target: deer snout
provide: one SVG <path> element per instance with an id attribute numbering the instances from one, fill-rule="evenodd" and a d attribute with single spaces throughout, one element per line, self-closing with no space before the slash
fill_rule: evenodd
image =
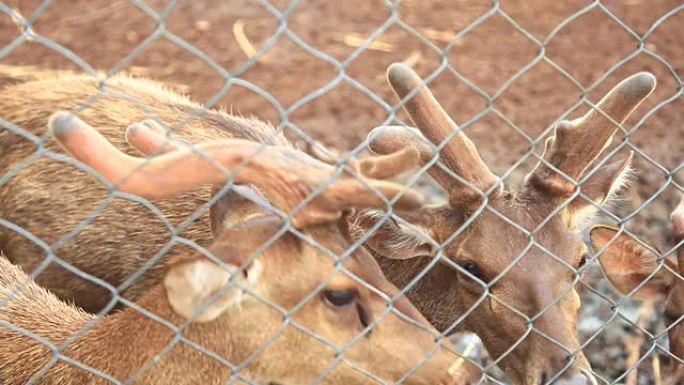
<path id="1" fill-rule="evenodd" d="M 597 381 L 590 371 L 581 366 L 574 365 L 570 367 L 567 366 L 567 358 L 562 360 L 553 360 L 556 364 L 549 367 L 538 377 L 536 383 L 539 385 L 597 385 Z M 561 376 L 557 374 L 562 373 Z"/>
<path id="2" fill-rule="evenodd" d="M 524 383 L 528 385 L 597 385 L 597 381 L 591 373 L 589 364 L 586 358 L 581 351 L 571 355 L 568 351 L 557 346 L 550 346 L 547 344 L 540 344 L 536 354 L 532 354 L 528 360 L 528 373 L 529 375 Z"/>
<path id="3" fill-rule="evenodd" d="M 520 380 L 522 381 L 516 383 L 527 385 L 597 385 L 597 381 L 590 371 L 583 367 L 573 366 L 568 367 L 566 359 L 566 365 L 551 365 L 548 361 L 545 366 L 527 367 L 527 375 Z"/>
<path id="4" fill-rule="evenodd" d="M 474 382 L 451 374 L 447 372 L 443 372 L 441 373 L 433 373 L 429 376 L 425 376 L 415 381 L 406 382 L 407 384 L 424 385 L 468 385 L 476 383 Z"/>
<path id="5" fill-rule="evenodd" d="M 464 358 L 450 353 L 443 353 L 439 352 L 433 356 L 416 371 L 413 375 L 409 377 L 407 384 L 434 385 L 468 385 L 477 383 L 481 376 L 481 371 L 476 365 Z"/>
<path id="6" fill-rule="evenodd" d="M 565 374 L 552 383 L 554 385 L 597 385 L 597 382 L 593 375 L 583 370 L 576 373 Z"/>

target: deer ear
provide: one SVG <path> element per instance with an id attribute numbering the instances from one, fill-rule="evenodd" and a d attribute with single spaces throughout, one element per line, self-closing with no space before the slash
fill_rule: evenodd
<path id="1" fill-rule="evenodd" d="M 258 280 L 261 273 L 261 266 L 258 260 L 253 261 L 250 267 L 241 272 L 238 267 L 231 265 L 225 268 L 214 263 L 207 259 L 203 258 L 179 264 L 171 267 L 164 278 L 163 283 L 170 306 L 180 316 L 191 319 L 195 322 L 207 322 L 215 320 L 226 310 L 242 302 L 244 295 L 242 290 L 229 280 L 235 274 L 234 282 L 239 282 L 245 286 L 253 284 Z"/>
<path id="2" fill-rule="evenodd" d="M 632 296 L 636 299 L 654 299 L 666 297 L 676 277 L 664 266 L 660 266 L 659 257 L 647 249 L 638 241 L 626 234 L 620 233 L 618 229 L 599 225 L 591 229 L 590 236 L 592 245 L 595 250 L 600 253 L 599 260 L 605 275 L 618 292 L 628 294 L 637 290 Z M 665 265 L 677 272 L 675 264 L 666 257 Z"/>
<path id="3" fill-rule="evenodd" d="M 354 214 L 350 228 L 355 239 L 359 239 L 371 233 L 366 241 L 365 245 L 382 256 L 391 259 L 401 260 L 432 255 L 433 249 L 430 240 L 433 236 L 432 232 L 418 225 L 402 225 L 390 218 L 385 218 L 385 213 L 375 210 L 363 210 Z M 374 230 L 375 225 L 380 221 L 384 221 L 378 228 Z"/>
<path id="4" fill-rule="evenodd" d="M 268 213 L 264 207 L 272 207 L 268 201 L 257 189 L 250 185 L 233 185 L 229 190 L 225 191 L 210 209 L 210 219 L 212 232 L 215 238 L 226 229 L 234 226 L 248 218 L 258 215 Z M 212 197 L 220 192 L 220 188 L 215 185 L 212 189 Z"/>
<path id="5" fill-rule="evenodd" d="M 633 152 L 630 152 L 628 156 L 623 159 L 605 165 L 597 169 L 580 187 L 583 195 L 578 196 L 570 203 L 568 207 L 570 211 L 575 218 L 573 222 L 581 224 L 596 213 L 596 205 L 602 205 L 607 201 L 618 191 L 627 184 Z"/>
<path id="6" fill-rule="evenodd" d="M 223 222 L 216 226 L 213 243 L 207 249 L 213 256 L 224 262 L 220 266 L 206 258 L 193 256 L 180 256 L 171 263 L 164 278 L 163 283 L 170 306 L 177 314 L 197 322 L 205 322 L 214 320 L 231 307 L 242 302 L 244 298 L 242 287 L 255 287 L 263 274 L 263 264 L 268 250 L 260 250 L 269 241 L 268 249 L 275 247 L 292 247 L 292 244 L 281 246 L 277 245 L 284 241 L 298 242 L 298 238 L 289 233 L 280 234 L 277 240 L 273 240 L 282 230 L 284 223 L 279 217 L 249 212 L 257 215 L 229 225 Z M 223 214 L 225 220 L 232 220 L 232 211 L 242 212 L 245 207 L 239 206 Z M 233 190 L 227 193 L 239 197 Z"/>

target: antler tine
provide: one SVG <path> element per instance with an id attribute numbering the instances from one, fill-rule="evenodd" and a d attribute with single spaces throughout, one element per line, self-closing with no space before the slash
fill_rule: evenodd
<path id="1" fill-rule="evenodd" d="M 403 99 L 412 93 L 418 92 L 405 102 L 404 108 L 417 126 L 432 143 L 437 146 L 449 138 L 458 127 L 440 105 L 423 81 L 410 67 L 402 63 L 393 63 L 388 70 L 388 81 L 398 96 Z M 473 142 L 462 132 L 457 132 L 446 144 L 440 152 L 440 159 L 453 171 L 479 190 L 484 191 L 497 181 L 497 177 L 491 172 L 481 158 Z M 479 199 L 480 195 L 477 191 L 453 178 L 449 180 L 440 177 L 438 181 L 447 192 L 452 205 L 471 202 Z"/>
<path id="2" fill-rule="evenodd" d="M 220 180 L 225 180 L 225 176 L 205 158 L 187 151 L 172 151 L 155 159 L 147 160 L 130 156 L 120 151 L 96 130 L 72 114 L 58 112 L 51 117 L 48 125 L 53 135 L 64 148 L 76 158 L 82 161 L 111 181 L 120 184 L 116 187 L 121 191 L 128 192 L 151 199 L 172 197 L 201 184 L 207 184 Z M 245 154 L 244 148 L 251 148 L 248 142 L 244 141 L 244 147 L 240 148 L 240 141 L 231 141 L 224 144 L 235 148 L 230 151 L 221 151 L 220 143 L 214 143 L 210 146 L 204 145 L 202 149 L 208 157 L 215 159 L 222 164 L 236 164 Z M 129 138 L 141 145 L 146 138 L 144 130 L 136 133 L 137 137 L 129 132 Z M 153 144 L 154 138 L 144 145 Z M 173 167 L 175 172 L 169 172 Z"/>
<path id="3" fill-rule="evenodd" d="M 405 148 L 387 155 L 369 157 L 360 160 L 352 159 L 348 160 L 348 166 L 365 177 L 376 179 L 387 179 L 416 168 L 420 165 L 419 152 L 413 148 Z M 127 128 L 125 133 L 126 141 L 145 155 L 161 154 L 184 149 L 182 139 L 167 137 L 164 133 L 164 128 L 154 121 L 150 120 L 132 124 Z M 308 152 L 313 154 L 319 160 L 332 165 L 336 165 L 335 161 L 310 144 Z"/>
<path id="4" fill-rule="evenodd" d="M 339 152 L 327 149 L 328 153 L 320 149 L 325 146 L 318 141 L 312 140 L 306 142 L 305 147 L 308 154 L 321 161 L 328 164 L 333 165 L 339 164 L 334 157 L 342 155 Z M 359 171 L 359 162 L 356 158 L 347 159 L 346 166 L 354 170 Z"/>
<path id="5" fill-rule="evenodd" d="M 182 150 L 184 146 L 175 139 L 168 137 L 164 134 L 164 128 L 154 121 L 148 120 L 149 121 L 138 122 L 134 123 L 127 127 L 125 134 L 126 141 L 142 153 L 146 155 L 163 154 L 178 150 Z"/>
<path id="6" fill-rule="evenodd" d="M 346 166 L 363 176 L 375 179 L 387 179 L 399 175 L 412 169 L 418 168 L 420 164 L 420 160 L 418 152 L 413 148 L 404 148 L 385 155 L 372 156 L 360 159 L 351 158 L 346 161 Z M 333 156 L 330 156 L 319 149 L 320 144 L 317 141 L 307 142 L 307 153 L 324 162 L 331 165 L 337 165 L 338 163 Z"/>
<path id="7" fill-rule="evenodd" d="M 680 202 L 676 208 L 671 215 L 671 222 L 673 230 L 673 234 L 677 243 L 681 242 L 684 238 L 684 194 L 682 194 Z M 677 256 L 680 272 L 684 273 L 684 245 L 680 245 L 677 251 Z"/>
<path id="8" fill-rule="evenodd" d="M 359 170 L 361 174 L 369 178 L 382 179 L 390 178 L 401 174 L 409 170 L 416 169 L 420 164 L 420 152 L 415 148 L 409 147 L 390 154 L 374 156 L 365 158 L 359 161 Z"/>
<path id="9" fill-rule="evenodd" d="M 391 199 L 400 194 L 393 207 L 400 209 L 413 210 L 423 205 L 422 195 L 401 185 L 381 180 L 367 179 L 363 182 L 354 178 L 342 178 L 329 182 L 330 177 L 334 174 L 334 168 L 293 149 L 269 146 L 241 139 L 228 139 L 195 145 L 193 149 L 176 150 L 151 159 L 135 158 L 120 151 L 104 138 L 98 131 L 68 112 L 56 112 L 49 120 L 49 130 L 64 148 L 76 158 L 87 164 L 107 179 L 117 184 L 118 190 L 149 198 L 170 198 L 202 185 L 226 183 L 226 174 L 216 167 L 216 162 L 231 172 L 236 184 L 254 183 L 278 207 L 285 211 L 289 211 L 298 206 L 322 184 L 327 183 L 323 191 L 297 212 L 293 220 L 295 227 L 327 222 L 339 218 L 343 210 L 355 207 L 386 207 L 385 199 Z M 379 195 L 367 188 L 366 184 L 376 189 Z"/>
<path id="10" fill-rule="evenodd" d="M 556 127 L 554 140 L 548 143 L 542 158 L 576 182 L 589 166 L 603 151 L 610 143 L 618 128 L 610 119 L 622 124 L 636 107 L 654 90 L 656 83 L 655 77 L 651 73 L 643 72 L 634 75 L 624 80 L 617 85 L 593 108 L 581 118 L 571 121 L 563 121 Z M 566 196 L 572 194 L 575 188 L 575 184 L 553 170 L 541 161 L 529 176 L 529 182 L 535 187 L 555 195 Z"/>
<path id="11" fill-rule="evenodd" d="M 372 130 L 368 137 L 369 148 L 375 153 L 382 154 L 394 154 L 399 152 L 408 148 L 413 148 L 418 154 L 420 164 L 426 164 L 434 158 L 435 154 L 433 147 L 417 129 L 401 126 L 379 126 Z M 451 187 L 455 187 L 457 181 L 447 172 L 435 164 L 428 171 L 431 177 L 441 186 L 447 190 Z"/>

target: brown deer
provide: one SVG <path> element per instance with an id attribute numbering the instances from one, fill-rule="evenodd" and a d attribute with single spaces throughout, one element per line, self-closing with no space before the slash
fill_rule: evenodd
<path id="1" fill-rule="evenodd" d="M 632 298 L 638 299 L 665 300 L 664 320 L 668 329 L 673 377 L 670 384 L 675 385 L 684 379 L 684 278 L 684 244 L 684 194 L 681 201 L 670 217 L 674 236 L 677 243 L 676 248 L 677 261 L 670 259 L 666 254 L 661 259 L 659 249 L 624 232 L 619 229 L 603 225 L 593 227 L 590 234 L 592 244 L 597 253 L 601 265 L 606 276 L 617 291 Z"/>
<path id="2" fill-rule="evenodd" d="M 443 331 L 452 332 L 456 323 L 479 334 L 489 350 L 516 383 L 534 384 L 560 376 L 592 382 L 574 330 L 578 299 L 572 286 L 577 279 L 570 267 L 579 266 L 585 251 L 579 235 L 581 219 L 591 211 L 592 204 L 573 194 L 574 184 L 540 165 L 519 195 L 493 187 L 487 197 L 489 206 L 482 212 L 476 209 L 478 195 L 453 178 L 454 172 L 467 178 L 467 184 L 481 187 L 499 183 L 482 162 L 470 141 L 460 132 L 440 150 L 440 156 L 451 169 L 439 164 L 430 167 L 429 173 L 450 192 L 450 205 L 403 214 L 408 222 L 386 222 L 372 233 L 368 245 L 375 249 L 382 266 L 396 284 L 403 285 L 421 275 L 410 294 L 430 321 Z M 36 142 L 6 130 L 0 133 L 0 149 L 3 161 L 2 170 L 11 172 L 0 190 L 2 217 L 51 244 L 56 255 L 80 270 L 112 284 L 127 298 L 136 299 L 159 279 L 159 263 L 154 263 L 133 279 L 127 279 L 176 236 L 158 216 L 139 204 L 122 199 L 108 199 L 107 190 L 94 184 L 84 171 L 35 155 Z M 181 126 L 176 134 L 191 142 L 234 137 L 290 147 L 284 137 L 262 122 L 243 119 L 217 111 L 201 110 L 199 106 L 151 82 L 114 76 L 102 84 L 83 75 L 41 76 L 39 81 L 32 81 L 23 73 L 22 82 L 6 87 L 0 98 L 0 111 L 8 121 L 40 136 L 49 113 L 58 109 L 74 109 L 87 102 L 88 108 L 79 108 L 79 115 L 91 122 L 111 143 L 131 154 L 133 150 L 122 138 L 120 127 L 155 116 L 160 120 Z M 594 110 L 582 119 L 560 125 L 555 142 L 550 142 L 544 159 L 571 179 L 591 174 L 582 186 L 584 196 L 599 202 L 613 193 L 629 163 L 629 159 L 585 173 L 616 130 L 602 113 Z M 57 264 L 50 264 L 36 279 L 63 297 L 95 311 L 114 303 L 118 297 L 89 279 L 78 278 Z M 175 226 L 193 214 L 197 219 L 181 226 L 180 235 L 201 244 L 210 243 L 209 218 L 195 211 L 210 199 L 209 188 L 191 191 L 175 199 L 153 202 Z M 655 86 L 652 75 L 640 74 L 617 87 L 598 106 L 619 124 Z M 456 127 L 426 89 L 422 90 L 405 103 L 427 137 L 437 143 Z M 41 265 L 44 253 L 38 246 L 15 231 L 4 229 L 0 247 L 28 272 Z M 432 158 L 433 150 L 410 132 L 389 127 L 377 132 L 373 148 L 378 152 L 390 153 L 417 147 L 424 161 Z M 432 266 L 433 245 L 428 236 L 444 245 L 442 263 Z M 357 229 L 376 225 L 377 216 L 361 215 L 353 219 Z M 394 66 L 389 75 L 397 87 L 407 78 L 405 68 Z M 399 96 L 405 97 L 422 82 L 410 75 Z M 88 215 L 106 199 L 108 205 L 91 221 Z M 477 283 L 477 275 L 492 283 L 486 290 Z M 198 116 L 181 125 L 188 114 L 200 111 Z M 555 253 L 560 259 L 551 258 L 542 248 Z M 571 202 L 558 211 L 557 207 L 571 198 Z M 558 292 L 568 294 L 556 302 Z M 44 146 L 55 148 L 49 140 Z M 535 320 L 528 323 L 525 314 Z"/>
<path id="3" fill-rule="evenodd" d="M 393 221 L 383 221 L 378 231 L 365 231 L 369 226 L 378 224 L 377 214 L 362 211 L 355 218 L 356 233 L 376 254 L 384 273 L 399 287 L 409 289 L 407 295 L 437 329 L 450 334 L 458 327 L 478 334 L 491 354 L 515 384 L 589 384 L 595 382 L 577 336 L 576 323 L 580 300 L 575 287 L 586 259 L 586 248 L 580 235 L 587 217 L 618 189 L 629 166 L 631 155 L 614 163 L 590 167 L 608 145 L 619 126 L 655 87 L 655 77 L 648 73 L 639 73 L 621 82 L 584 116 L 572 121 L 562 121 L 546 144 L 542 160 L 527 177 L 521 191 L 508 190 L 483 162 L 474 145 L 441 107 L 420 77 L 405 64 L 394 64 L 389 68 L 388 77 L 403 106 L 424 137 L 414 130 L 393 126 L 376 128 L 369 136 L 371 149 L 380 154 L 389 154 L 408 147 L 418 148 L 428 173 L 446 191 L 448 204 L 402 213 Z M 432 162 L 438 151 L 439 163 Z"/>
<path id="4" fill-rule="evenodd" d="M 22 228 L 51 245 L 55 254 L 81 271 L 78 277 L 62 265 L 51 264 L 35 278 L 38 283 L 52 290 L 61 298 L 75 303 L 91 313 L 113 305 L 113 290 L 84 277 L 88 275 L 96 277 L 120 289 L 125 297 L 134 300 L 158 282 L 163 262 L 142 269 L 152 257 L 176 238 L 187 239 L 201 245 L 211 242 L 210 219 L 206 207 L 211 198 L 211 187 L 201 186 L 176 198 L 155 200 L 155 205 L 164 215 L 159 215 L 138 202 L 110 196 L 106 187 L 93 182 L 87 172 L 54 159 L 54 153 L 58 148 L 53 140 L 41 140 L 49 116 L 53 111 L 74 109 L 85 103 L 90 104 L 78 113 L 98 128 L 112 144 L 132 154 L 136 150 L 125 142 L 124 129 L 128 123 L 155 116 L 167 122 L 179 123 L 201 107 L 153 82 L 120 76 L 108 80 L 105 94 L 98 89 L 101 85 L 90 76 L 40 71 L 32 78 L 29 70 L 1 66 L 0 78 L 10 78 L 0 99 L 0 112 L 6 123 L 0 133 L 0 170 L 3 176 L 0 182 L 1 217 L 14 228 Z M 257 158 L 236 177 L 250 178 L 249 173 L 258 174 L 262 192 L 275 192 L 268 197 L 280 210 L 293 207 L 312 193 L 316 186 L 328 186 L 294 214 L 292 221 L 295 226 L 329 221 L 340 216 L 344 209 L 358 205 L 385 206 L 388 199 L 400 193 L 394 205 L 406 207 L 421 205 L 421 197 L 414 191 L 380 180 L 335 176 L 336 169 L 296 151 L 280 132 L 260 121 L 242 118 L 218 111 L 208 110 L 177 132 L 182 138 L 195 142 L 215 140 L 239 139 L 226 154 L 244 158 L 261 151 L 271 152 Z M 0 225 L 0 247 L 11 260 L 31 272 L 44 261 L 45 250 L 22 234 Z M 181 165 L 177 172 L 193 174 L 200 158 Z M 225 181 L 226 175 L 219 170 L 207 168 L 205 177 Z M 288 163 L 306 165 L 295 180 Z M 217 142 L 206 147 L 210 153 L 221 144 Z M 211 202 L 223 206 L 223 194 Z M 108 203 L 103 210 L 95 210 L 103 201 Z M 409 161 L 417 153 L 405 152 Z M 140 274 L 127 283 L 129 277 L 140 270 Z M 261 149 L 262 142 L 273 144 Z M 289 172 L 274 175 L 276 170 Z M 27 131 L 11 129 L 18 126 Z"/>
<path id="5" fill-rule="evenodd" d="M 0 377 L 4 384 L 22 384 L 31 379 L 40 379 L 42 384 L 109 383 L 112 379 L 134 383 L 157 384 L 225 384 L 233 373 L 232 365 L 239 368 L 240 379 L 263 384 L 305 384 L 321 378 L 324 384 L 370 384 L 400 381 L 407 384 L 450 384 L 465 383 L 458 375 L 467 364 L 448 352 L 449 344 L 440 347 L 439 335 L 405 298 L 386 280 L 374 259 L 364 248 L 353 249 L 344 218 L 323 220 L 312 208 L 302 225 L 305 233 L 336 256 L 351 251 L 347 258 L 338 260 L 289 230 L 287 223 L 274 214 L 264 212 L 262 196 L 243 197 L 231 193 L 230 200 L 212 207 L 213 240 L 206 252 L 183 250 L 165 261 L 162 278 L 134 303 L 102 319 L 64 303 L 32 281 L 17 267 L 0 257 Z M 59 113 L 50 120 L 51 130 L 68 151 L 113 181 L 120 175 L 137 175 L 120 184 L 121 192 L 135 192 L 145 197 L 170 198 L 204 183 L 221 181 L 225 176 L 213 173 L 214 166 L 193 152 L 174 148 L 133 173 L 140 160 L 119 152 L 101 134 L 70 113 Z M 249 141 L 230 139 L 198 146 L 231 171 L 243 161 L 243 151 L 253 162 L 235 174 L 236 182 L 256 184 L 272 202 L 286 202 L 293 191 L 307 190 L 329 173 L 328 167 L 315 167 L 304 157 L 293 157 L 289 148 L 266 146 L 259 155 L 252 155 Z M 338 197 L 331 201 L 337 209 L 360 201 Z M 265 177 L 279 181 L 272 190 L 261 182 Z M 383 187 L 388 194 L 402 186 L 386 183 Z M 56 362 L 51 351 L 63 344 Z M 318 201 L 322 215 L 331 208 Z M 325 196 L 332 196 L 336 187 L 329 187 Z M 401 200 L 411 206 L 411 194 Z M 367 197 L 365 205 L 379 205 Z M 396 310 L 388 312 L 388 300 Z M 192 169 L 192 173 L 177 172 Z"/>

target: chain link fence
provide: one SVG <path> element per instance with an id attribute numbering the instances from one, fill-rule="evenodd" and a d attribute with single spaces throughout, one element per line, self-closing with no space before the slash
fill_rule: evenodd
<path id="1" fill-rule="evenodd" d="M 435 65 L 422 73 L 424 82 L 435 89 L 445 77 L 456 79 L 463 90 L 481 100 L 481 105 L 459 122 L 460 130 L 492 139 L 499 148 L 483 154 L 486 160 L 504 155 L 507 143 L 496 140 L 497 131 L 476 134 L 476 125 L 493 116 L 524 143 L 525 150 L 516 152 L 512 163 L 494 169 L 501 181 L 514 181 L 541 158 L 540 147 L 562 119 L 577 117 L 577 112 L 596 107 L 594 95 L 614 84 L 615 76 L 643 56 L 659 65 L 658 82 L 668 84 L 656 103 L 637 110 L 638 120 L 620 127 L 618 139 L 596 163 L 604 164 L 614 156 L 633 150 L 640 166 L 659 176 L 656 183 L 648 176 L 636 180 L 637 185 L 653 184 L 628 197 L 640 200 L 636 205 L 623 205 L 617 209 L 599 207 L 599 221 L 618 225 L 620 232 L 638 239 L 642 228 L 654 224 L 642 237 L 669 231 L 666 215 L 674 208 L 671 197 L 684 193 L 678 174 L 684 167 L 682 152 L 671 154 L 675 164 L 664 165 L 634 140 L 656 115 L 682 100 L 681 66 L 651 46 L 652 36 L 664 25 L 684 14 L 682 4 L 671 6 L 638 31 L 622 19 L 606 2 L 588 2 L 557 19 L 544 35 L 529 31 L 497 1 L 486 3 L 477 14 L 446 37 L 437 30 L 413 25 L 403 14 L 418 6 L 414 1 L 379 1 L 387 17 L 367 35 L 348 34 L 341 38 L 352 50 L 342 55 L 329 53 L 292 28 L 299 9 L 321 5 L 295 0 L 283 5 L 263 0 L 254 1 L 274 22 L 271 32 L 255 46 L 246 35 L 244 23 L 233 23 L 234 39 L 247 58 L 229 70 L 215 56 L 176 33 L 167 23 L 176 8 L 188 6 L 172 0 L 158 7 L 141 1 L 124 2 L 155 24 L 153 29 L 103 74 L 73 50 L 33 26 L 62 3 L 48 0 L 37 3 L 29 14 L 1 2 L 0 9 L 21 31 L 0 49 L 3 62 L 28 44 L 44 46 L 99 81 L 99 90 L 75 112 L 85 112 L 105 96 L 124 99 L 137 105 L 153 119 L 159 119 L 148 105 L 109 83 L 120 73 L 139 70 L 136 61 L 160 41 L 171 44 L 207 65 L 220 86 L 207 97 L 203 107 L 188 111 L 178 122 L 161 122 L 174 132 L 204 117 L 238 87 L 254 94 L 277 115 L 275 131 L 311 148 L 327 152 L 316 140 L 326 133 L 317 132 L 315 140 L 308 129 L 300 127 L 293 117 L 340 87 L 352 88 L 382 110 L 381 118 L 365 128 L 391 124 L 412 125 L 400 111 L 406 101 L 379 95 L 377 89 L 358 79 L 355 63 L 368 51 L 401 50 L 401 44 L 384 39 L 388 33 L 399 29 L 432 55 L 434 59 L 422 59 L 428 54 L 412 54 L 405 61 L 415 65 L 423 60 Z M 336 263 L 333 273 L 343 273 L 356 283 L 387 300 L 388 307 L 358 335 L 340 347 L 294 318 L 334 277 L 325 277 L 316 290 L 299 299 L 296 305 L 286 309 L 247 286 L 234 284 L 280 314 L 283 324 L 242 362 L 233 362 L 183 335 L 190 323 L 175 324 L 120 294 L 167 257 L 174 245 L 184 245 L 217 261 L 200 241 L 183 235 L 233 186 L 232 174 L 215 162 L 229 181 L 210 201 L 179 222 L 171 221 L 153 202 L 118 190 L 109 182 L 107 197 L 69 231 L 48 242 L 8 218 L 0 218 L 3 234 L 15 233 L 37 245 L 46 256 L 30 276 L 37 279 L 49 265 L 58 265 L 75 276 L 103 287 L 113 298 L 100 313 L 60 344 L 6 320 L 0 326 L 30 337 L 49 347 L 51 357 L 47 364 L 34 370 L 28 383 L 37 383 L 61 361 L 114 384 L 135 382 L 179 345 L 187 346 L 230 368 L 233 374 L 227 383 L 261 383 L 243 374 L 246 368 L 291 327 L 335 351 L 335 357 L 311 383 L 324 383 L 339 365 L 349 366 L 369 381 L 390 382 L 347 358 L 344 353 L 390 315 L 407 316 L 393 305 L 397 297 L 390 297 L 342 264 L 386 222 L 412 228 L 412 223 L 391 210 L 394 200 L 385 200 L 387 207 L 381 221 L 339 254 L 289 224 L 259 248 L 250 261 L 277 242 L 284 233 L 292 234 Z M 495 216 L 528 239 L 521 252 L 509 260 L 487 283 L 480 281 L 474 305 L 456 317 L 437 337 L 435 346 L 394 383 L 402 383 L 431 358 L 448 337 L 455 342 L 460 354 L 484 373 L 479 383 L 510 383 L 497 367 L 508 357 L 523 348 L 531 334 L 541 336 L 547 346 L 560 347 L 571 357 L 564 369 L 574 364 L 578 354 L 584 349 L 598 384 L 665 384 L 672 375 L 659 360 L 684 364 L 670 349 L 666 336 L 683 322 L 679 312 L 666 328 L 662 323 L 663 304 L 632 302 L 630 297 L 648 282 L 641 282 L 627 298 L 617 295 L 610 289 L 598 268 L 598 257 L 591 255 L 584 267 L 569 266 L 566 255 L 556 255 L 546 242 L 535 238 L 572 199 L 568 200 L 529 230 L 529 224 L 517 223 L 493 205 L 482 204 L 442 242 L 431 240 L 432 256 L 416 276 L 409 278 L 399 293 L 410 293 L 437 265 L 444 264 L 470 277 L 477 276 L 468 267 L 449 259 L 449 245 L 486 214 Z M 122 198 L 154 214 L 171 237 L 157 253 L 148 257 L 139 270 L 116 286 L 61 259 L 59 250 L 95 221 L 111 203 Z M 174 335 L 172 341 L 128 378 L 119 378 L 74 359 L 64 352 L 119 303 L 131 308 L 169 329 Z M 495 85 L 482 86 L 456 64 L 452 55 L 459 50 L 465 37 L 495 19 L 520 36 L 535 53 Z M 596 14 L 629 36 L 630 48 L 609 66 L 596 69 L 590 81 L 576 79 L 575 71 L 554 60 L 549 50 L 555 40 L 583 17 Z M 573 273 L 572 284 L 533 315 L 497 296 L 497 282 L 507 277 L 532 249 L 538 249 Z M 581 95 L 533 135 L 509 116 L 510 106 L 498 104 L 525 75 L 542 65 Z M 259 63 L 277 61 L 278 45 L 292 44 L 306 56 L 335 68 L 332 78 L 284 104 L 269 90 L 272 86 L 247 80 Z M 499 305 L 525 322 L 524 332 L 494 358 L 489 358 L 476 337 L 460 334 L 449 336 L 469 317 L 478 317 L 477 307 Z M 37 151 L 8 168 L 4 166 L 0 186 L 7 186 L 33 163 L 42 158 L 54 159 L 96 175 L 90 167 L 44 145 L 49 135 L 37 135 L 2 115 L 3 130 L 33 143 Z M 548 310 L 560 306 L 576 287 L 583 300 L 578 323 L 580 346 L 571 348 L 536 325 Z M 332 156 L 337 167 L 331 178 L 289 213 L 262 204 L 262 209 L 274 212 L 290 223 L 296 213 L 346 173 L 361 180 L 358 170 L 349 166 L 350 160 L 364 156 L 370 142 L 356 139 L 341 156 Z M 425 177 L 430 166 L 439 167 L 461 183 L 473 185 L 449 169 L 440 159 L 436 158 L 401 180 L 406 189 L 421 188 L 433 202 L 444 198 Z M 664 262 L 682 246 L 681 240 L 660 251 L 642 242 L 641 246 L 658 255 L 658 266 L 649 279 L 666 270 L 682 281 L 677 270 Z M 671 121 L 666 141 L 681 141 L 683 131 L 680 121 Z M 652 208 L 661 219 L 639 217 Z M 199 154 L 210 159 L 199 146 L 183 142 Z M 432 147 L 441 150 L 459 131 L 454 131 L 445 142 Z M 625 364 L 618 371 L 611 367 L 611 358 Z M 681 39 L 676 35 L 667 42 L 681 47 Z M 561 372 L 543 379 L 550 383 L 561 377 Z M 655 203 L 667 195 L 666 209 Z M 292 74 L 294 81 L 314 74 Z M 200 31 L 208 27 L 199 21 L 196 26 Z M 579 196 L 594 200 L 578 191 L 571 198 Z M 611 343 L 623 347 L 613 353 Z M 581 229 L 588 243 L 587 226 Z M 155 79 L 155 71 L 143 74 Z M 3 252 L 11 258 L 3 240 Z M 263 146 L 279 139 L 270 137 Z M 498 320 L 504 329 L 507 320 Z M 653 243 L 665 242 L 657 236 Z M 11 303 L 11 295 L 2 302 Z"/>

